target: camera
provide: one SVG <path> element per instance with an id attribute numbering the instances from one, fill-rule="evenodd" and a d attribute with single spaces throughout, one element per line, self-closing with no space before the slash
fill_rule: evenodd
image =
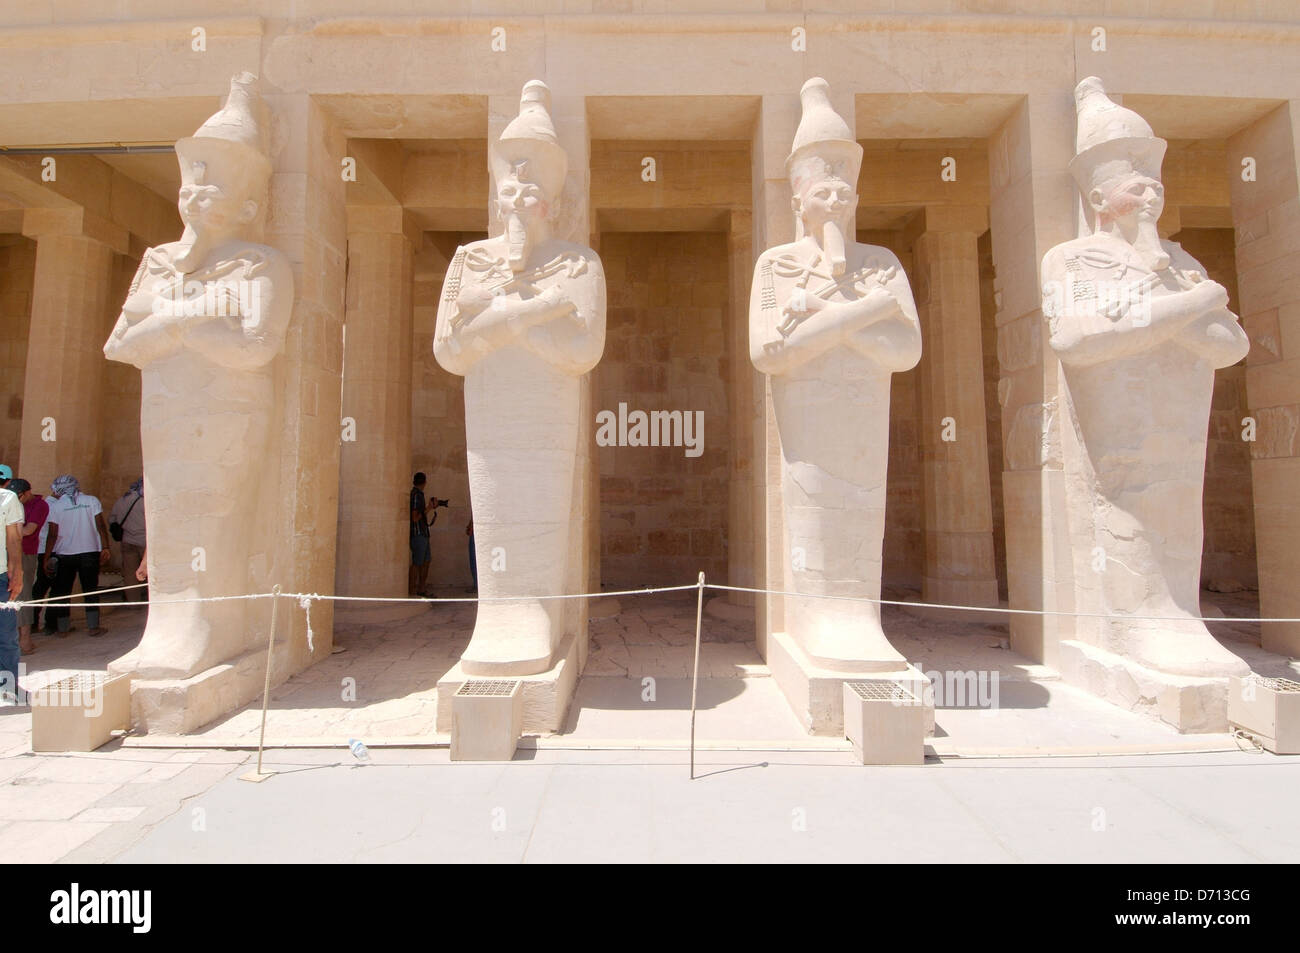
<path id="1" fill-rule="evenodd" d="M 434 508 L 443 507 L 449 507 L 449 499 L 435 499 L 434 504 Z"/>

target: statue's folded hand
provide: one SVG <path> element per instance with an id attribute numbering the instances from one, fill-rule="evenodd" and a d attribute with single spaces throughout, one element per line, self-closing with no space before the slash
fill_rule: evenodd
<path id="1" fill-rule="evenodd" d="M 159 300 L 154 294 L 142 291 L 137 291 L 126 299 L 121 313 L 128 326 L 137 324 L 156 313 L 155 302 Z"/>
<path id="2" fill-rule="evenodd" d="M 1189 301 L 1193 303 L 1198 313 L 1204 313 L 1228 308 L 1228 294 L 1224 286 L 1215 281 L 1207 280 L 1196 283 L 1184 293 L 1188 296 Z"/>

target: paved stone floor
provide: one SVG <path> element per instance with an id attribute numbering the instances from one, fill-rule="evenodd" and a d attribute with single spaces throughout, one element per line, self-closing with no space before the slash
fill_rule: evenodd
<path id="1" fill-rule="evenodd" d="M 341 745 L 354 736 L 371 743 L 371 764 L 357 763 L 346 750 L 269 750 L 267 759 L 281 773 L 257 786 L 238 780 L 256 758 L 250 750 L 134 747 L 119 740 L 89 754 L 33 755 L 28 708 L 0 709 L 0 829 L 9 857 L 26 862 L 131 860 L 640 859 L 870 859 L 1283 860 L 1300 848 L 1293 806 L 1299 760 L 1241 751 L 1229 736 L 1186 736 L 1085 695 L 1007 648 L 1005 625 L 933 622 L 887 606 L 885 626 L 902 652 L 924 669 L 999 672 L 999 708 L 940 708 L 927 766 L 918 769 L 853 767 L 846 743 L 806 736 L 762 665 L 745 620 L 705 615 L 697 729 L 703 782 L 685 780 L 695 596 L 683 594 L 622 598 L 618 615 L 594 619 L 588 668 L 564 733 L 527 741 L 510 765 L 451 765 L 444 750 L 386 748 L 383 741 L 433 737 L 434 685 L 468 641 L 473 605 L 436 604 L 406 621 L 337 626 L 339 653 L 275 690 L 267 741 Z M 37 636 L 38 652 L 25 658 L 24 687 L 104 666 L 137 642 L 145 618 L 139 609 L 107 609 L 107 636 L 90 639 L 81 620 L 67 638 Z M 1230 621 L 1255 611 L 1248 598 L 1215 599 L 1229 620 L 1213 627 L 1233 650 L 1280 675 L 1300 676 L 1300 664 L 1259 650 L 1257 625 Z M 182 743 L 212 745 L 254 742 L 261 709 L 254 704 Z M 510 819 L 505 830 L 481 829 L 483 814 L 500 807 Z M 1253 807 L 1249 824 L 1230 807 L 1246 797 Z M 1108 819 L 1109 838 L 1093 832 L 1097 807 Z M 342 699 L 343 679 L 355 679 L 356 703 Z M 1189 746 L 1235 750 L 1167 754 Z M 1095 757 L 1027 758 L 1047 751 Z M 340 834 L 339 814 L 358 819 Z M 790 826 L 803 810 L 807 830 Z"/>
<path id="2" fill-rule="evenodd" d="M 701 759 L 692 781 L 682 752 L 528 752 L 505 764 L 450 764 L 445 751 L 384 749 L 372 753 L 373 763 L 359 766 L 345 752 L 301 751 L 276 753 L 272 779 L 252 785 L 228 775 L 112 857 L 123 862 L 660 862 L 664 861 L 964 863 L 1013 862 L 1284 862 L 1300 852 L 1300 826 L 1294 809 L 1300 760 L 1249 753 L 1120 758 L 955 761 L 912 768 L 852 767 L 843 753 L 711 753 Z M 68 859 L 105 860 L 112 853 L 96 838 Z"/>

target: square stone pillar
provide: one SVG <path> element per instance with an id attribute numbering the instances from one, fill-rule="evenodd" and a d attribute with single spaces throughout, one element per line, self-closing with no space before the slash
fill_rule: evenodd
<path id="1" fill-rule="evenodd" d="M 570 540 L 570 572 L 566 589 L 571 593 L 598 591 L 600 587 L 599 565 L 600 541 L 599 476 L 594 444 L 594 419 L 597 411 L 595 377 L 600 372 L 598 365 L 580 380 L 580 392 L 578 458 L 576 462 L 574 519 Z M 599 253 L 590 204 L 590 140 L 585 97 L 552 93 L 551 114 L 557 137 L 568 158 L 566 181 L 553 227 L 555 237 L 591 247 Z M 585 666 L 588 650 L 589 601 L 585 598 L 565 601 L 566 632 L 573 632 L 576 643 L 578 674 Z M 502 131 L 494 124 L 490 131 L 492 142 Z M 518 101 L 516 97 L 511 118 L 518 113 Z M 495 215 L 495 202 L 490 200 L 489 213 Z"/>
<path id="2" fill-rule="evenodd" d="M 288 255 L 295 271 L 295 305 L 279 367 L 281 415 L 286 430 L 278 460 L 270 461 L 275 477 L 259 501 L 272 532 L 263 585 L 280 584 L 285 591 L 330 594 L 335 580 L 341 423 L 342 326 L 344 321 L 347 231 L 345 186 L 341 172 L 347 141 L 335 122 L 310 95 L 266 95 L 269 107 L 285 130 L 283 150 L 274 157 L 267 241 Z M 293 601 L 282 605 L 277 640 L 287 641 L 286 669 L 279 679 L 331 654 L 334 603 L 316 601 L 311 610 L 312 642 L 308 644 L 306 615 Z"/>
<path id="3" fill-rule="evenodd" d="M 411 478 L 413 301 L 412 294 L 413 249 L 422 239 L 417 225 L 406 220 L 400 206 L 364 206 L 349 209 L 348 263 L 344 339 L 342 414 L 346 429 L 340 452 L 338 545 L 334 587 L 339 594 L 355 596 L 405 597 L 410 563 L 408 496 Z M 383 604 L 342 604 L 337 608 L 340 613 L 372 616 Z"/>
<path id="4" fill-rule="evenodd" d="M 1235 249 L 1241 320 L 1252 341 L 1247 359 L 1246 378 L 1249 413 L 1256 421 L 1256 440 L 1250 444 L 1261 617 L 1300 618 L 1300 593 L 1294 581 L 1300 576 L 1300 282 L 1295 265 L 1300 252 L 1300 100 L 1290 100 L 1230 139 L 1227 152 L 1236 245 Z M 1300 656 L 1300 623 L 1265 623 L 1262 628 L 1262 647 L 1290 657 Z M 1244 159 L 1253 159 L 1254 181 L 1243 180 Z"/>
<path id="5" fill-rule="evenodd" d="M 1003 484 L 1009 604 L 1011 608 L 1071 612 L 1074 608 L 1072 557 L 1066 515 L 1061 439 L 1059 362 L 1051 350 L 1042 313 L 1039 263 L 1052 246 L 1075 237 L 1079 199 L 1067 166 L 1074 154 L 1075 108 L 1068 88 L 1048 93 L 1031 93 L 990 140 L 990 228 L 996 273 L 995 294 L 1004 456 Z M 1035 661 L 1056 664 L 1058 642 L 1074 634 L 1069 616 L 1015 615 L 1010 618 L 1011 648 Z"/>
<path id="6" fill-rule="evenodd" d="M 918 429 L 922 461 L 924 532 L 924 561 L 922 596 L 924 602 L 957 605 L 996 606 L 998 599 L 989 480 L 980 301 L 978 239 L 987 227 L 987 212 L 984 208 L 936 206 L 925 209 L 922 232 L 913 244 L 915 298 L 922 329 L 923 350 L 920 365 L 920 418 Z M 952 613 L 954 619 L 979 623 L 982 614 Z"/>
<path id="7" fill-rule="evenodd" d="M 800 117 L 800 102 L 797 88 L 786 94 L 763 96 L 751 146 L 752 244 L 748 280 L 752 282 L 754 262 L 765 248 L 795 240 L 795 224 L 791 204 L 792 194 L 784 164 L 790 151 Z M 751 424 L 754 490 L 752 495 L 754 574 L 756 588 L 783 589 L 786 560 L 781 495 L 781 449 L 768 376 L 756 372 L 752 377 Z M 768 659 L 768 634 L 784 629 L 784 599 L 778 595 L 764 595 L 756 599 L 755 635 L 758 653 Z M 742 426 L 744 421 L 738 414 L 732 426 Z M 849 122 L 854 112 L 840 113 Z M 744 299 L 748 308 L 748 288 Z"/>
<path id="8" fill-rule="evenodd" d="M 728 239 L 729 308 L 727 314 L 727 341 L 730 375 L 726 384 L 732 420 L 729 438 L 730 467 L 728 499 L 728 585 L 754 587 L 757 581 L 755 544 L 756 528 L 753 517 L 755 489 L 754 416 L 756 411 L 761 412 L 763 377 L 751 363 L 748 347 L 748 301 L 754 265 L 752 216 L 748 210 L 732 209 Z M 727 601 L 735 605 L 754 606 L 756 601 L 751 593 L 729 593 Z"/>
<path id="9" fill-rule="evenodd" d="M 104 361 L 103 347 L 122 303 L 114 298 L 114 254 L 129 251 L 126 230 L 98 221 L 80 209 L 32 210 L 24 214 L 23 233 L 37 241 L 29 339 L 24 384 L 21 456 L 7 462 L 40 493 L 47 493 L 51 479 L 66 472 L 78 477 L 84 490 L 109 504 L 121 488 L 99 486 L 101 451 Z"/>

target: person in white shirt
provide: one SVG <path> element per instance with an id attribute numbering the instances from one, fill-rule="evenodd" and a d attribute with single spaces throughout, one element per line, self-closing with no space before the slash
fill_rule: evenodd
<path id="1" fill-rule="evenodd" d="M 0 540 L 3 546 L 0 564 L 6 570 L 0 573 L 0 589 L 10 601 L 19 599 L 23 586 L 22 553 L 21 533 L 24 521 L 24 510 L 16 494 L 6 489 L 0 489 Z M 18 634 L 18 612 L 13 609 L 0 609 L 0 696 L 6 704 L 15 704 L 18 700 L 18 681 L 20 653 Z"/>
<path id="2" fill-rule="evenodd" d="M 55 479 L 51 485 L 53 497 L 47 522 L 49 528 L 45 546 L 47 574 L 54 576 L 52 596 L 63 601 L 71 594 L 74 581 L 79 578 L 85 599 L 88 635 L 99 636 L 105 631 L 100 625 L 98 587 L 99 570 L 110 558 L 109 537 L 100 502 L 96 497 L 80 492 L 79 482 L 71 475 L 64 475 Z M 63 635 L 71 630 L 70 609 L 66 606 L 50 606 L 46 616 L 55 618 L 58 634 Z M 51 554 L 57 558 L 53 573 L 49 566 Z"/>

